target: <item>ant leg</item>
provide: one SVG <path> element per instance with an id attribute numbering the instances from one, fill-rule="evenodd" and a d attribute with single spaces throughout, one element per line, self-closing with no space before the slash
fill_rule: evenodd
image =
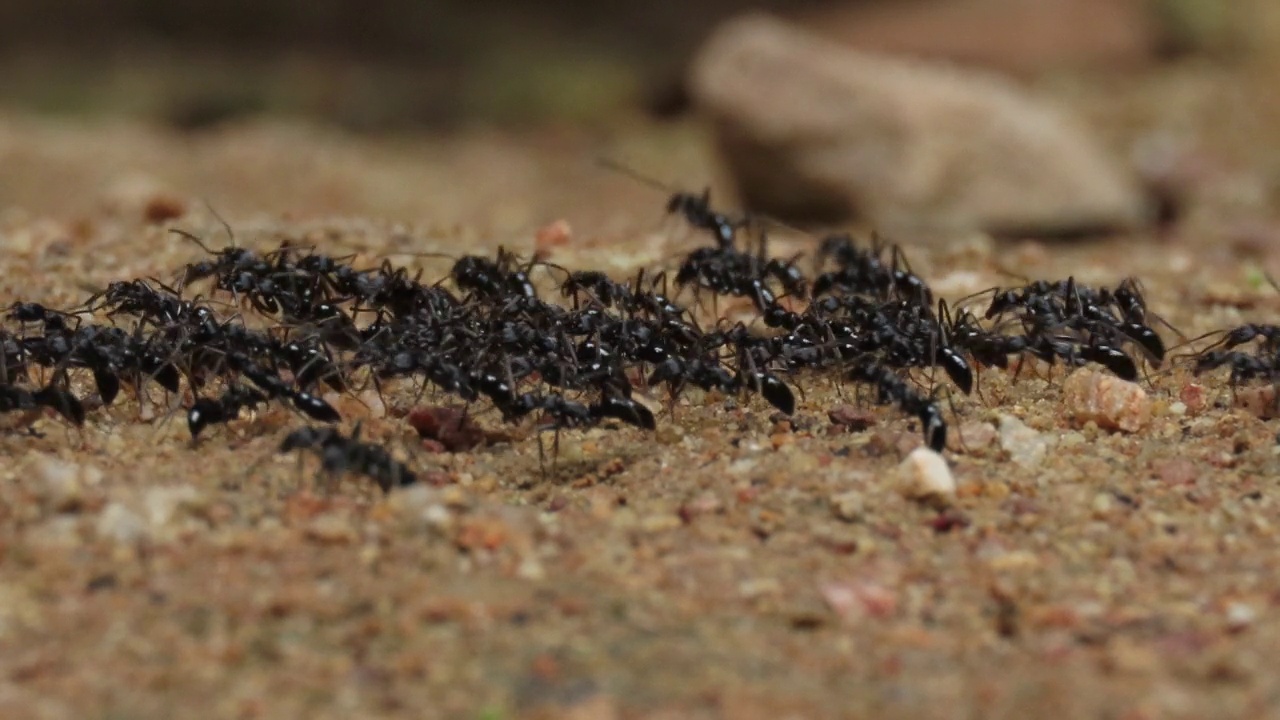
<path id="1" fill-rule="evenodd" d="M 379 401 L 384 409 L 384 413 L 389 414 L 389 407 L 382 389 L 381 383 L 378 379 L 376 373 L 370 371 L 369 377 L 379 398 Z"/>
<path id="2" fill-rule="evenodd" d="M 1017 365 L 1011 378 L 1009 383 L 1011 386 L 1016 384 L 1019 377 L 1028 359 L 1028 354 L 1024 352 L 1018 356 Z"/>
<path id="3" fill-rule="evenodd" d="M 561 428 L 557 423 L 553 433 L 553 449 L 552 470 L 554 474 L 557 470 L 560 441 L 560 436 Z"/>
<path id="4" fill-rule="evenodd" d="M 945 388 L 948 404 L 951 410 L 953 418 L 956 418 L 955 427 L 955 435 L 958 439 L 961 450 L 967 453 L 969 449 L 963 435 L 961 424 L 959 421 L 960 414 L 954 402 L 954 395 L 950 388 Z"/>
<path id="5" fill-rule="evenodd" d="M 540 473 L 541 477 L 545 480 L 547 476 L 545 461 L 545 452 L 540 428 L 535 428 L 535 436 L 537 441 Z"/>
<path id="6" fill-rule="evenodd" d="M 980 401 L 987 407 L 991 407 L 991 403 L 986 399 L 982 391 L 980 378 L 981 378 L 980 366 L 975 361 L 975 389 Z"/>

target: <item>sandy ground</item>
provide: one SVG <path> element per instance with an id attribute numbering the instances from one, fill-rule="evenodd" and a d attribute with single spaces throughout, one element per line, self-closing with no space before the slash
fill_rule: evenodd
<path id="1" fill-rule="evenodd" d="M 1234 407 L 1224 377 L 1203 378 L 1203 409 L 1183 362 L 1172 362 L 1143 383 L 1155 401 L 1153 422 L 1133 435 L 1073 423 L 1063 410 L 1061 374 L 982 372 L 982 398 L 955 396 L 952 421 L 967 445 L 948 452 L 960 496 L 947 512 L 903 498 L 893 470 L 919 439 L 914 423 L 883 407 L 864 433 L 832 425 L 827 411 L 856 397 L 822 378 L 797 378 L 804 392 L 795 418 L 779 423 L 761 401 L 688 395 L 652 438 L 633 428 L 564 433 L 555 470 L 542 476 L 532 436 L 463 454 L 427 453 L 403 419 L 366 417 L 365 433 L 393 447 L 427 482 L 387 497 L 352 477 L 331 493 L 315 486 L 315 467 L 271 452 L 298 417 L 272 409 L 215 430 L 192 448 L 181 417 L 128 402 L 92 414 L 82 432 L 45 417 L 36 436 L 0 434 L 0 716 L 16 718 L 309 717 L 590 718 L 1061 717 L 1065 718 L 1264 717 L 1280 714 L 1280 693 L 1267 660 L 1280 642 L 1276 426 Z M 191 137 L 131 123 L 70 123 L 10 115 L 0 118 L 0 239 L 0 304 L 19 298 L 67 306 L 113 279 L 170 274 L 201 253 L 145 219 L 147 205 L 172 195 L 191 209 L 174 224 L 218 238 L 205 198 L 234 225 L 239 243 L 268 248 L 287 236 L 373 264 L 385 256 L 438 269 L 439 260 L 411 255 L 505 245 L 527 253 L 536 228 L 559 217 L 571 222 L 575 239 L 550 258 L 567 266 L 658 267 L 689 247 L 687 234 L 662 218 L 662 193 L 595 167 L 594 156 L 617 156 L 672 182 L 694 187 L 712 179 L 697 131 L 683 126 L 509 136 L 475 131 L 447 139 L 358 139 L 300 125 L 260 122 Z M 1021 276 L 1113 283 L 1131 273 L 1144 279 L 1152 308 L 1189 335 L 1280 314 L 1280 296 L 1255 278 L 1274 244 L 1275 157 L 1268 140 L 1265 107 L 1226 133 L 1195 113 L 1221 92 L 1243 104 L 1240 86 L 1222 89 L 1193 67 L 1180 85 L 1161 78 L 1096 94 L 1068 85 L 1061 91 L 1123 142 L 1163 104 L 1180 103 L 1201 158 L 1189 217 L 1176 233 L 1066 246 L 959 238 L 910 248 L 915 268 L 951 299 Z M 994 430 L 1003 415 L 1021 419 L 1046 446 L 1041 462 L 1013 463 Z M 413 399 L 392 393 L 391 409 L 408 409 Z M 778 252 L 807 246 L 794 236 Z M 352 418 L 368 411 L 344 399 Z"/>

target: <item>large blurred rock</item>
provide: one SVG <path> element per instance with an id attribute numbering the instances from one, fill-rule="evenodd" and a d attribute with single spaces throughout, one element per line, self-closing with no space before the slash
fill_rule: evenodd
<path id="1" fill-rule="evenodd" d="M 1170 0 L 938 0 L 916 0 L 912 2 L 828 3 L 795 12 L 803 27 L 812 28 L 827 37 L 862 50 L 949 60 L 1019 74 L 1034 74 L 1066 68 L 1108 68 L 1141 66 L 1155 61 L 1174 39 L 1154 8 L 1156 2 L 1168 4 Z"/>
<path id="2" fill-rule="evenodd" d="M 858 52 L 798 30 L 767 16 L 753 14 L 729 22 L 714 33 L 693 63 L 690 86 L 696 105 L 713 121 L 722 152 L 748 207 L 784 217 L 864 218 L 889 231 L 983 229 L 1000 234 L 1057 235 L 1116 230 L 1138 225 L 1145 219 L 1144 201 L 1135 181 L 1102 150 L 1087 131 L 1058 112 L 1031 99 L 1006 80 L 976 72 Z"/>

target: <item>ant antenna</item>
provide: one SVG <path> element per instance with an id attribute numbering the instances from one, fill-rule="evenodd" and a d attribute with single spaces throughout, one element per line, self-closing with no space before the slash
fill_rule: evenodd
<path id="1" fill-rule="evenodd" d="M 1024 285 L 1030 284 L 1031 280 L 1026 276 L 1022 275 L 1011 270 L 998 263 L 995 264 L 995 269 L 999 274 L 1019 281 Z"/>
<path id="2" fill-rule="evenodd" d="M 636 181 L 663 192 L 674 192 L 672 187 L 650 176 L 644 174 L 620 162 L 600 155 L 596 160 L 597 165 L 624 175 Z"/>
<path id="3" fill-rule="evenodd" d="M 209 211 L 219 222 L 223 227 L 229 238 L 232 247 L 235 248 L 237 245 L 234 234 L 230 225 L 224 217 L 219 214 L 207 198 L 202 201 Z"/>
<path id="4" fill-rule="evenodd" d="M 169 228 L 167 232 L 174 234 L 191 241 L 198 245 L 203 250 L 210 255 L 217 254 L 203 243 L 201 239 L 192 233 L 179 228 Z"/>
<path id="5" fill-rule="evenodd" d="M 1000 292 L 1001 286 L 994 286 L 989 288 L 975 292 L 960 298 L 955 301 L 954 306 L 958 311 L 963 310 L 970 304 L 970 301 L 976 300 L 984 296 L 989 294 L 993 295 Z"/>

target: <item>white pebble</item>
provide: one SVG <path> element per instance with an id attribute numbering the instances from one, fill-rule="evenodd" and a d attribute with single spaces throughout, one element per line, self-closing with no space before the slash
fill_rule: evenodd
<path id="1" fill-rule="evenodd" d="M 1228 627 L 1233 630 L 1241 630 L 1252 624 L 1256 620 L 1257 614 L 1256 610 L 1249 605 L 1242 602 L 1230 602 L 1226 608 L 1226 619 Z"/>
<path id="2" fill-rule="evenodd" d="M 998 417 L 1000 424 L 999 433 L 1001 446 L 1015 464 L 1027 469 L 1038 467 L 1044 461 L 1049 449 L 1049 444 L 1042 434 L 1025 425 L 1022 421 L 1012 415 L 1002 414 Z"/>
<path id="3" fill-rule="evenodd" d="M 334 544 L 345 544 L 355 541 L 358 536 L 352 520 L 346 516 L 334 513 L 328 513 L 318 516 L 309 522 L 306 528 L 305 533 L 309 538 L 323 543 Z"/>
<path id="4" fill-rule="evenodd" d="M 172 522 L 182 510 L 191 510 L 198 509 L 203 502 L 200 494 L 193 486 L 178 486 L 176 487 L 158 487 L 149 489 L 145 494 L 143 502 L 148 519 L 153 527 L 162 527 Z"/>
<path id="5" fill-rule="evenodd" d="M 391 494 L 387 497 L 387 502 L 391 508 L 400 513 L 410 516 L 419 515 L 426 509 L 438 503 L 440 498 L 438 490 L 422 484 L 415 484 Z"/>
<path id="6" fill-rule="evenodd" d="M 851 490 L 830 496 L 833 511 L 837 518 L 849 522 L 854 522 L 863 518 L 865 514 L 865 504 L 864 493 L 860 490 Z"/>
<path id="7" fill-rule="evenodd" d="M 121 543 L 129 543 L 144 537 L 147 533 L 147 526 L 142 517 L 119 502 L 112 502 L 107 505 L 99 518 L 96 528 L 98 534 Z"/>
<path id="8" fill-rule="evenodd" d="M 451 526 L 453 517 L 449 510 L 442 504 L 433 504 L 422 510 L 422 518 L 426 525 L 433 528 L 443 530 Z"/>
<path id="9" fill-rule="evenodd" d="M 951 472 L 944 458 L 938 453 L 926 447 L 921 446 L 912 451 L 899 466 L 899 471 L 902 477 L 904 493 L 911 498 L 925 502 L 947 504 L 956 496 L 956 485 Z"/>
<path id="10" fill-rule="evenodd" d="M 86 475 L 97 475 L 98 471 L 94 468 L 92 473 L 87 472 L 86 467 L 49 456 L 41 455 L 35 461 L 35 475 L 42 483 L 38 490 L 38 494 L 54 511 L 61 512 L 74 510 L 82 504 L 84 499 L 83 489 Z"/>
<path id="11" fill-rule="evenodd" d="M 524 580 L 533 581 L 539 581 L 545 578 L 546 574 L 544 567 L 536 557 L 529 556 L 522 559 L 516 570 L 517 577 Z"/>

